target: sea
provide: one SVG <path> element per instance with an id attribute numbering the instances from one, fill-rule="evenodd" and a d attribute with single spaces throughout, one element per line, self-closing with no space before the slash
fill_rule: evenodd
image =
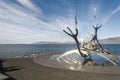
<path id="1" fill-rule="evenodd" d="M 51 54 L 55 53 L 53 54 L 57 54 L 61 53 L 61 54 L 67 51 L 71 50 L 76 49 L 76 45 L 74 44 L 0 44 L 0 58 L 13 57 L 19 56 L 23 56 L 33 54 Z M 120 44 L 104 44 L 104 46 L 105 46 L 111 51 L 115 54 L 119 54 L 120 52 Z"/>

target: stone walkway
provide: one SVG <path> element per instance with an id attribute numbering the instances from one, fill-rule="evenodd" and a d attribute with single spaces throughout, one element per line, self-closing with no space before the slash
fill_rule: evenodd
<path id="1" fill-rule="evenodd" d="M 75 71 L 64 69 L 53 68 L 45 66 L 45 63 L 47 63 L 51 64 L 51 63 L 48 62 L 52 62 L 50 61 L 52 60 L 46 59 L 52 55 L 42 55 L 41 57 L 37 57 L 39 58 L 37 59 L 42 58 L 41 61 L 42 59 L 41 63 L 43 64 L 44 63 L 44 65 L 42 65 L 34 63 L 32 58 L 18 58 L 8 59 L 4 59 L 6 60 L 3 64 L 4 67 L 14 67 L 14 70 L 5 72 L 5 75 L 6 73 L 9 77 L 9 79 L 3 79 L 6 80 L 120 80 L 120 75 L 118 74 L 103 74 L 90 72 L 80 71 Z M 50 66 L 55 65 L 53 62 L 52 65 Z M 46 60 L 46 62 L 43 62 L 44 61 Z"/>
<path id="2" fill-rule="evenodd" d="M 120 74 L 120 67 L 118 66 L 80 66 L 80 68 L 76 69 L 74 69 L 75 66 L 77 65 L 73 65 L 74 67 L 72 67 L 68 65 L 64 65 L 55 60 L 50 59 L 50 57 L 53 55 L 42 55 L 38 57 L 36 57 L 33 59 L 35 63 L 37 63 L 44 66 L 55 68 L 64 69 L 77 71 L 90 72 L 94 73 L 109 74 Z"/>
<path id="3" fill-rule="evenodd" d="M 0 74 L 0 80 L 4 80 L 8 78 L 9 78 L 9 77 L 1 73 Z"/>

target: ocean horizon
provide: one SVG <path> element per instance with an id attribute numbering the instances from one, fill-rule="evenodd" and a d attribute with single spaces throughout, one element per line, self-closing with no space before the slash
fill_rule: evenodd
<path id="1" fill-rule="evenodd" d="M 61 54 L 67 51 L 71 50 L 76 49 L 76 45 L 74 44 L 0 44 L 0 56 L 1 58 L 12 57 L 21 56 L 33 54 L 50 54 L 52 53 L 57 54 L 61 53 Z M 111 51 L 116 54 L 120 53 L 120 44 L 104 44 L 104 46 L 105 46 Z"/>

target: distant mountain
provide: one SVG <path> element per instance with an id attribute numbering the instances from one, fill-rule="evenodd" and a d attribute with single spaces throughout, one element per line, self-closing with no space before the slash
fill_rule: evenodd
<path id="1" fill-rule="evenodd" d="M 75 42 L 51 42 L 47 41 L 49 42 L 45 41 L 39 41 L 41 42 L 36 42 L 31 44 L 75 44 Z"/>
<path id="2" fill-rule="evenodd" d="M 99 40 L 101 44 L 120 44 L 120 37 L 111 37 L 113 38 L 108 38 Z"/>
<path id="3" fill-rule="evenodd" d="M 108 38 L 99 40 L 101 44 L 120 44 L 120 37 L 111 37 L 113 38 Z M 32 43 L 35 44 L 75 44 L 75 42 L 51 42 L 43 41 L 39 41 L 41 42 Z"/>
<path id="4" fill-rule="evenodd" d="M 32 43 L 35 44 L 61 44 L 61 42 L 51 42 L 43 41 L 39 41 L 41 42 Z"/>

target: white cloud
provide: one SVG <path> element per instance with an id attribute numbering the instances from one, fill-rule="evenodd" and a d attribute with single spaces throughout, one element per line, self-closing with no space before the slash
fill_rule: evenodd
<path id="1" fill-rule="evenodd" d="M 62 31 L 63 27 L 64 29 L 68 26 L 72 26 L 73 28 L 74 24 L 73 17 L 66 18 L 60 17 L 53 18 L 49 19 L 48 16 L 47 16 L 43 18 L 48 18 L 48 22 L 45 21 L 41 19 L 39 19 L 35 17 L 40 15 L 35 13 L 32 16 L 33 12 L 32 14 L 28 9 L 21 7 L 21 6 L 14 3 L 13 4 L 9 4 L 3 1 L 3 0 L 1 1 L 0 2 L 0 34 L 0 43 L 30 43 L 40 41 L 58 41 L 64 41 L 62 40 L 70 41 L 66 37 Z M 33 9 L 31 10 L 35 10 L 36 6 L 29 0 L 25 1 L 26 0 L 19 0 L 19 1 L 23 6 Z M 52 39 L 51 37 L 52 35 Z"/>
<path id="2" fill-rule="evenodd" d="M 17 0 L 20 4 L 29 9 L 37 13 L 39 13 L 39 15 L 42 14 L 42 10 L 38 7 L 36 6 L 38 5 L 34 5 L 31 1 L 32 0 Z"/>
<path id="3" fill-rule="evenodd" d="M 110 18 L 120 11 L 120 5 L 115 9 L 108 15 L 102 20 L 102 24 L 106 24 Z"/>

